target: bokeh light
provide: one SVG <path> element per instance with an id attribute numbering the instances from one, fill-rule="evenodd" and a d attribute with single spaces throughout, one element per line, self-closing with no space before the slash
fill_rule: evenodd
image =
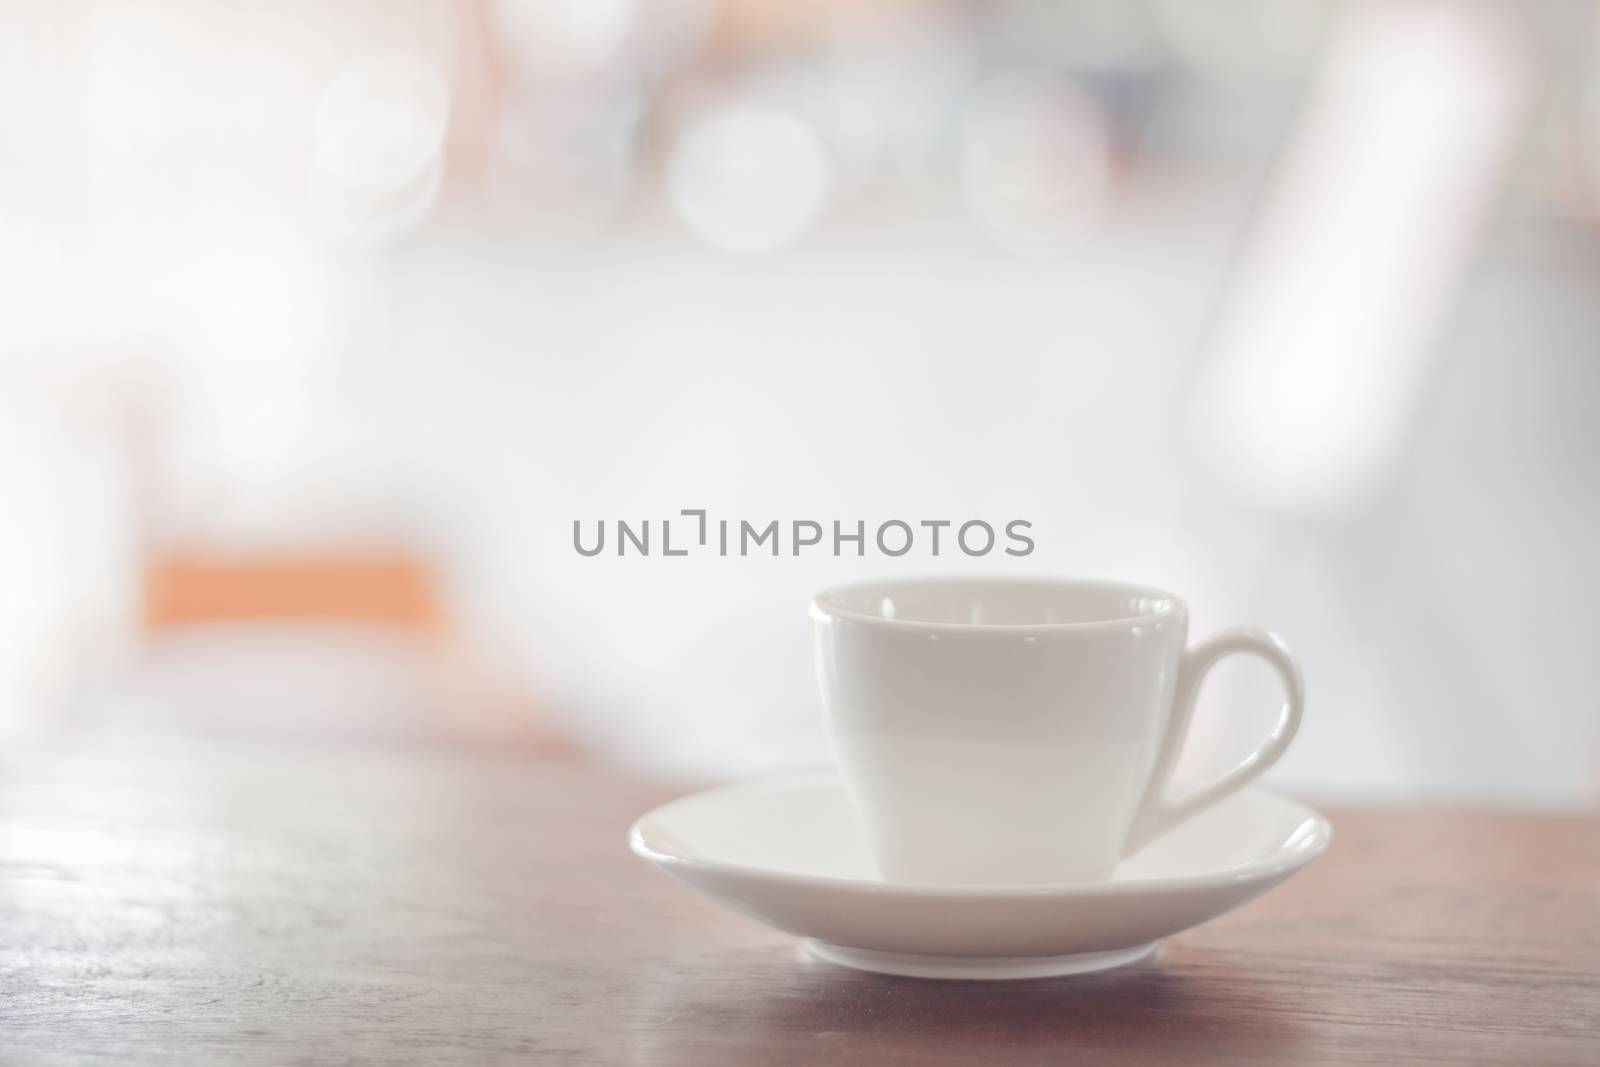
<path id="1" fill-rule="evenodd" d="M 443 169 L 443 147 L 451 104 L 447 84 L 437 67 L 420 58 L 402 54 L 368 55 L 345 66 L 324 91 L 316 111 L 312 190 L 332 227 L 342 233 L 365 237 L 386 236 L 411 227 L 427 214 L 439 192 Z"/>
<path id="2" fill-rule="evenodd" d="M 715 247 L 731 252 L 754 253 L 771 251 L 797 238 L 814 222 L 825 201 L 829 185 L 829 167 L 816 131 L 794 114 L 762 104 L 741 102 L 718 105 L 692 118 L 672 151 L 667 179 L 673 205 L 695 234 Z"/>

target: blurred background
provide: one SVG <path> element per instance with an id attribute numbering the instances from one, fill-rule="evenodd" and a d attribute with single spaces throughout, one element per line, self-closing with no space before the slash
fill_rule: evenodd
<path id="1" fill-rule="evenodd" d="M 1190 599 L 1196 635 L 1239 623 L 1281 630 L 1304 660 L 1310 695 L 1306 725 L 1275 783 L 1327 800 L 1443 800 L 1565 807 L 1600 804 L 1600 53 L 1600 4 L 1388 0 L 972 0 L 604 0 L 8 3 L 0 24 L 0 739 L 75 729 L 202 732 L 301 742 L 559 748 L 682 780 L 741 776 L 824 761 L 804 604 L 823 585 L 887 573 L 1070 574 L 1161 584 Z M 575 553 L 572 522 L 661 520 L 687 507 L 738 520 L 1029 519 L 1034 554 L 639 558 Z M 1206 775 L 1249 748 L 1276 712 L 1266 670 L 1232 663 L 1214 672 L 1187 764 Z"/>

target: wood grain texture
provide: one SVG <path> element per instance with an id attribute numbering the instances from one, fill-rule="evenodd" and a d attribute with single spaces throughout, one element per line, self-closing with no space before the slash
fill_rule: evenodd
<path id="1" fill-rule="evenodd" d="M 1330 1064 L 1600 1064 L 1600 818 L 1425 812 L 1337 812 L 1334 849 L 1304 874 L 1241 911 L 1167 942 L 1159 958 L 1110 974 L 1015 983 L 943 983 L 860 974 L 800 958 L 793 941 L 719 910 L 626 853 L 623 831 L 634 816 L 672 791 L 569 762 L 466 753 L 86 740 L 10 754 L 0 763 L 0 1059 L 7 1063 L 496 1063 L 741 1064 L 859 1063 Z"/>

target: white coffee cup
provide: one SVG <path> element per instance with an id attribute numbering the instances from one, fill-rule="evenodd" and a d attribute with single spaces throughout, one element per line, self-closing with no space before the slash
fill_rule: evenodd
<path id="1" fill-rule="evenodd" d="M 896 881 L 950 884 L 1062 883 L 1106 879 L 1121 858 L 1255 778 L 1283 754 L 1302 720 L 1303 686 L 1297 663 L 1279 637 L 1259 630 L 1232 630 L 1187 649 L 1187 608 L 1172 594 L 1128 585 L 1077 581 L 920 579 L 867 582 L 833 588 L 814 597 L 811 607 L 817 666 L 829 737 L 882 875 Z M 1267 740 L 1218 782 L 1176 799 L 1169 796 L 1171 776 L 1183 746 L 1201 679 L 1214 662 L 1235 651 L 1259 656 L 1275 669 L 1288 698 Z"/>

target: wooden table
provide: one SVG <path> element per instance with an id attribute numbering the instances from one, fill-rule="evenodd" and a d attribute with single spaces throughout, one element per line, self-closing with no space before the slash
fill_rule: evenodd
<path id="1" fill-rule="evenodd" d="M 11 750 L 0 762 L 0 1059 L 7 1063 L 546 1063 L 690 1064 L 1079 1062 L 1093 1064 L 1419 1063 L 1600 1064 L 1600 818 L 1406 811 L 1337 813 L 1334 849 L 1300 877 L 1237 913 L 1169 941 L 1158 959 L 1103 975 L 1014 983 L 942 983 L 867 975 L 800 958 L 793 941 L 718 909 L 626 853 L 624 830 L 633 817 L 672 791 L 570 762 L 481 753 L 86 739 Z"/>

